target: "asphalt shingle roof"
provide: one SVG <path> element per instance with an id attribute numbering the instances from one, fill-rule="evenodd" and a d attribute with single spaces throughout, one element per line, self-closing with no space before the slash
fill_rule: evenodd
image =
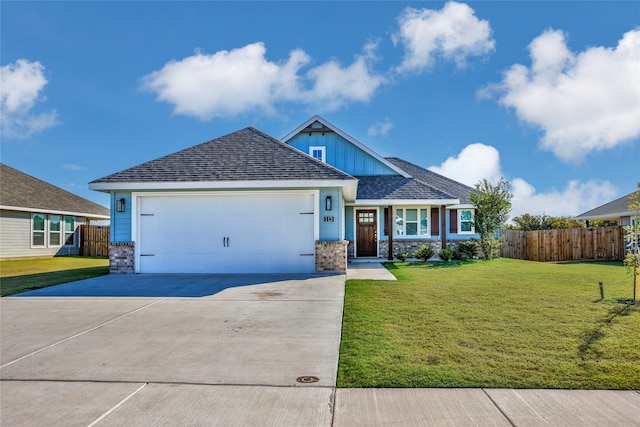
<path id="1" fill-rule="evenodd" d="M 199 182 L 230 181 L 285 180 L 354 180 L 352 176 L 319 161 L 251 127 L 243 129 L 229 134 L 110 175 L 97 180 L 91 183 L 149 182 Z"/>
<path id="2" fill-rule="evenodd" d="M 387 157 L 386 160 L 392 163 L 409 174 L 415 179 L 423 184 L 433 188 L 434 190 L 438 190 L 445 194 L 452 196 L 446 198 L 455 198 L 460 200 L 460 204 L 471 204 L 470 195 L 474 189 L 464 184 L 431 171 L 407 161 L 399 158 Z"/>
<path id="3" fill-rule="evenodd" d="M 590 210 L 575 217 L 575 219 L 589 219 L 593 218 L 616 217 L 629 215 L 631 212 L 628 208 L 629 201 L 628 198 L 633 192 L 620 198 Z"/>
<path id="4" fill-rule="evenodd" d="M 359 181 L 357 195 L 357 199 L 368 200 L 392 200 L 405 199 L 409 200 L 440 199 L 457 199 L 453 195 L 445 193 L 414 178 L 405 178 L 401 176 L 364 176 L 357 177 Z"/>
<path id="5" fill-rule="evenodd" d="M 0 205 L 33 210 L 56 211 L 85 214 L 89 215 L 109 216 L 109 209 L 34 177 L 0 163 Z"/>

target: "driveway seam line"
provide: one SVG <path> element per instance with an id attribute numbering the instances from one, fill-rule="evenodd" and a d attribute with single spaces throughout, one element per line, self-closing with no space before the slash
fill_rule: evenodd
<path id="1" fill-rule="evenodd" d="M 144 383 L 136 390 L 123 399 L 118 403 L 110 409 L 103 414 L 98 418 L 88 425 L 88 427 L 92 427 L 96 425 L 116 410 L 129 400 L 131 398 L 138 393 L 144 388 L 148 385 L 148 383 Z"/>
<path id="2" fill-rule="evenodd" d="M 82 332 L 81 332 L 45 347 L 30 353 L 19 358 L 9 362 L 1 366 L 0 365 L 0 369 L 4 368 L 22 360 L 54 347 L 58 345 L 93 331 L 118 320 L 158 303 L 163 301 L 165 298 L 145 305 L 136 309 L 114 318 Z"/>
<path id="3" fill-rule="evenodd" d="M 487 392 L 486 389 L 482 388 L 483 393 L 486 395 L 491 402 L 505 418 L 509 423 L 511 426 L 516 427 L 516 425 L 513 421 L 502 409 Z"/>

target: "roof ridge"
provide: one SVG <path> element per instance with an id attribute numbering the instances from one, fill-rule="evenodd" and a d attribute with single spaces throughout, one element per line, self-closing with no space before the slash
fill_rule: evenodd
<path id="1" fill-rule="evenodd" d="M 326 180 L 330 179 L 351 180 L 356 179 L 336 168 L 318 160 L 263 132 L 252 126 L 247 127 L 176 151 L 125 169 L 92 181 L 90 185 L 109 182 L 149 183 L 186 182 L 253 181 L 274 180 L 309 180 L 313 179 Z"/>

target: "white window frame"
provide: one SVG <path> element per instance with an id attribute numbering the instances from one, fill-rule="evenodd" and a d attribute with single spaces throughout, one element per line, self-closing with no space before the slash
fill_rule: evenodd
<path id="1" fill-rule="evenodd" d="M 474 211 L 474 209 L 458 209 L 458 234 L 475 234 Z M 462 218 L 462 213 L 463 211 L 467 211 L 471 212 L 471 220 L 467 220 L 463 221 Z M 462 228 L 462 223 L 464 222 L 470 222 L 471 224 L 471 230 L 469 231 L 463 231 Z"/>
<path id="2" fill-rule="evenodd" d="M 46 248 L 48 240 L 48 231 L 47 233 L 48 225 L 48 217 L 46 214 L 38 213 L 31 213 L 30 230 L 30 248 Z M 34 230 L 34 216 L 43 216 L 44 220 L 43 230 Z M 34 244 L 34 233 L 43 233 L 43 245 L 38 245 Z"/>
<path id="3" fill-rule="evenodd" d="M 47 247 L 61 247 L 63 240 L 62 240 L 64 220 L 64 216 L 58 215 L 49 214 L 45 222 L 47 223 Z M 52 225 L 51 218 L 53 216 L 59 218 L 59 225 L 60 229 L 57 231 L 51 230 L 51 223 Z M 51 238 L 52 234 L 58 234 L 58 244 L 51 244 Z"/>
<path id="4" fill-rule="evenodd" d="M 401 206 L 393 209 L 393 229 L 392 231 L 394 239 L 403 239 L 426 238 L 431 238 L 429 219 L 430 206 Z M 413 235 L 406 235 L 407 216 L 406 213 L 408 209 L 417 209 L 417 220 L 410 222 L 415 222 L 417 226 L 417 234 Z M 420 216 L 421 210 L 425 210 L 425 220 L 427 221 L 425 234 L 421 234 L 421 218 Z M 399 209 L 403 211 L 403 223 L 402 228 L 400 231 L 397 222 L 398 214 Z M 398 232 L 401 231 L 401 234 Z"/>
<path id="5" fill-rule="evenodd" d="M 63 223 L 63 240 L 62 242 L 63 246 L 68 247 L 77 247 L 77 238 L 76 234 L 77 224 L 77 220 L 75 216 L 65 216 L 64 215 L 62 225 Z M 71 232 L 67 232 L 66 229 L 66 222 L 67 218 L 72 218 L 73 220 L 73 231 Z M 72 244 L 68 244 L 66 243 L 68 234 L 71 234 L 73 237 L 73 242 Z"/>
<path id="6" fill-rule="evenodd" d="M 321 161 L 326 163 L 326 147 L 322 146 L 310 146 L 309 149 L 309 155 Z M 317 150 L 321 152 L 321 158 L 318 158 L 314 156 L 314 151 L 316 151 Z"/>

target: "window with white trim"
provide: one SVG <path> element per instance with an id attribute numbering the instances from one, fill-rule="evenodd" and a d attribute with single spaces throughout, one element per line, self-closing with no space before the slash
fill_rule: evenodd
<path id="1" fill-rule="evenodd" d="M 45 237 L 46 235 L 45 222 L 46 224 L 46 215 L 42 214 L 32 214 L 32 220 L 31 235 L 32 233 L 31 246 L 34 247 L 45 247 L 46 243 Z"/>
<path id="2" fill-rule="evenodd" d="M 309 154 L 313 157 L 323 162 L 326 162 L 326 148 L 323 146 L 310 146 L 309 149 Z"/>
<path id="3" fill-rule="evenodd" d="M 36 248 L 55 247 L 59 247 L 63 244 L 66 246 L 76 246 L 76 218 L 73 216 L 64 216 L 60 215 L 33 213 L 31 220 L 31 247 Z"/>
<path id="4" fill-rule="evenodd" d="M 71 216 L 65 216 L 64 231 L 64 246 L 75 246 L 75 217 Z"/>
<path id="5" fill-rule="evenodd" d="M 458 219 L 459 217 L 459 223 L 458 232 L 462 234 L 465 233 L 475 233 L 474 227 L 473 210 L 464 210 L 462 209 L 457 212 L 459 212 Z"/>
<path id="6" fill-rule="evenodd" d="M 48 246 L 51 247 L 56 247 L 61 245 L 61 215 L 49 215 L 49 228 L 48 226 L 49 231 Z"/>
<path id="7" fill-rule="evenodd" d="M 395 235 L 401 237 L 408 237 L 412 236 L 419 237 L 424 237 L 429 236 L 428 219 L 429 208 L 397 208 L 395 211 Z"/>

